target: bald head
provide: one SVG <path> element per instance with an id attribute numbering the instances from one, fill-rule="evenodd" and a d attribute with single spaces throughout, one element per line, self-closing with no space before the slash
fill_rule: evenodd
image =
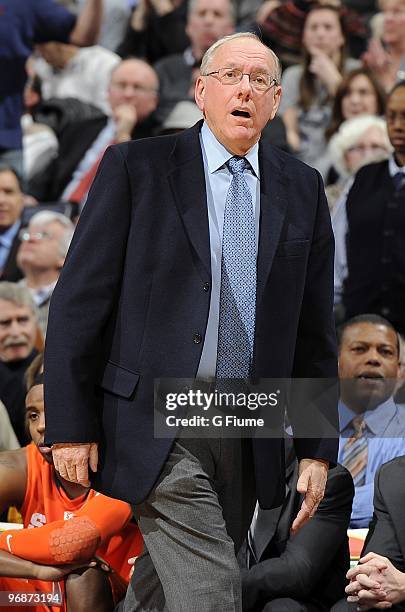
<path id="1" fill-rule="evenodd" d="M 145 61 L 138 59 L 128 59 L 121 62 L 113 69 L 108 90 L 110 103 L 112 111 L 122 104 L 129 104 L 135 106 L 138 121 L 144 120 L 155 110 L 158 100 L 158 95 L 159 83 L 157 75 L 153 68 Z"/>

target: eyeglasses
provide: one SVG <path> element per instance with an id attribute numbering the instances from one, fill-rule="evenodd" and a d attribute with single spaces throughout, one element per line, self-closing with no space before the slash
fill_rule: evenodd
<path id="1" fill-rule="evenodd" d="M 250 73 L 243 73 L 240 69 L 234 68 L 220 68 L 219 70 L 204 74 L 201 76 L 212 76 L 218 80 L 224 85 L 233 85 L 239 83 L 245 75 L 249 77 L 250 84 L 256 91 L 266 91 L 273 86 L 278 86 L 278 81 L 266 72 L 257 71 Z"/>
<path id="2" fill-rule="evenodd" d="M 28 230 L 20 230 L 18 236 L 21 242 L 25 242 L 31 240 L 31 239 L 39 241 L 46 240 L 50 240 L 54 237 L 49 233 L 44 231 L 35 232 L 31 232 Z"/>

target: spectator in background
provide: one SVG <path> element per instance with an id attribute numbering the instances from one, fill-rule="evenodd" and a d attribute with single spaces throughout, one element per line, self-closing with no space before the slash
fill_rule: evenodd
<path id="1" fill-rule="evenodd" d="M 405 405 L 405 339 L 404 335 L 399 335 L 400 343 L 400 370 L 398 383 L 395 392 L 395 401 Z"/>
<path id="2" fill-rule="evenodd" d="M 385 91 L 389 92 L 397 81 L 405 80 L 405 0 L 379 0 L 379 4 L 383 14 L 383 26 L 382 41 L 375 37 L 370 40 L 368 51 L 363 56 L 363 61 L 377 77 Z"/>
<path id="3" fill-rule="evenodd" d="M 310 0 L 266 0 L 257 6 L 257 11 L 253 21 L 255 22 L 255 27 L 259 29 L 263 36 L 263 42 L 274 50 L 280 58 L 284 68 L 300 63 L 302 56 L 302 36 L 305 20 L 308 12 L 314 3 Z M 325 3 L 329 6 L 341 7 L 341 0 L 320 0 L 314 4 L 320 5 Z"/>
<path id="4" fill-rule="evenodd" d="M 404 485 L 405 457 L 397 457 L 379 468 L 375 480 L 374 511 L 372 520 L 359 564 L 347 573 L 351 583 L 345 588 L 349 598 L 340 602 L 333 607 L 331 612 L 353 612 L 380 609 L 389 609 L 395 612 L 403 612 L 405 608 L 405 562 L 403 509 L 405 504 L 405 489 Z"/>
<path id="5" fill-rule="evenodd" d="M 52 293 L 57 281 L 67 253 L 74 230 L 74 225 L 65 215 L 51 211 L 41 211 L 31 217 L 28 227 L 20 232 L 21 243 L 17 255 L 17 264 L 23 273 L 24 277 L 19 284 L 28 288 L 37 307 L 38 323 L 44 338 L 46 334 L 49 306 Z"/>
<path id="6" fill-rule="evenodd" d="M 35 304 L 28 289 L 15 283 L 0 282 L 0 398 L 5 405 L 9 414 L 11 423 L 20 443 L 25 444 L 27 440 L 24 424 L 24 377 L 26 371 L 38 352 L 35 347 L 38 329 L 36 309 Z"/>
<path id="7" fill-rule="evenodd" d="M 125 37 L 116 50 L 119 55 L 124 58 L 133 56 L 145 58 L 149 62 L 153 64 L 160 59 L 170 54 L 183 52 L 190 43 L 185 31 L 187 15 L 187 0 L 139 0 L 132 15 Z"/>
<path id="8" fill-rule="evenodd" d="M 347 583 L 345 578 L 349 565 L 349 554 L 347 534 L 354 492 L 352 478 L 345 468 L 339 465 L 329 469 L 325 495 L 315 515 L 296 535 L 292 535 L 290 529 L 302 496 L 297 492 L 298 466 L 295 456 L 286 457 L 286 496 L 282 506 L 265 511 L 257 505 L 248 538 L 247 569 L 242 569 L 243 612 L 329 612 L 331 606 L 341 598 Z"/>
<path id="9" fill-rule="evenodd" d="M 123 39 L 129 22 L 131 17 L 131 12 L 137 4 L 137 0 L 103 0 L 103 18 L 99 36 L 96 43 L 109 50 L 114 51 L 121 43 Z M 77 0 L 78 7 L 83 7 L 85 0 Z"/>
<path id="10" fill-rule="evenodd" d="M 2 402 L 0 400 L 0 451 L 10 450 L 14 450 L 20 447 L 16 436 L 11 424 L 9 416 L 7 410 Z"/>
<path id="11" fill-rule="evenodd" d="M 339 9 L 326 5 L 313 7 L 308 13 L 305 22 L 302 41 L 304 50 L 304 64 L 289 67 L 284 73 L 282 81 L 283 93 L 280 108 L 280 112 L 286 126 L 288 142 L 297 156 L 322 172 L 326 172 L 324 155 L 326 147 L 325 132 L 330 122 L 332 101 L 344 73 L 357 66 L 357 61 L 350 59 L 346 60 L 344 52 L 345 38 Z"/>
<path id="12" fill-rule="evenodd" d="M 163 123 L 159 133 L 160 135 L 176 133 L 193 126 L 198 121 L 204 117 L 196 104 L 190 100 L 185 101 L 181 101 L 176 104 Z"/>
<path id="13" fill-rule="evenodd" d="M 218 39 L 234 32 L 234 19 L 233 6 L 231 0 L 189 0 L 186 32 L 190 40 L 190 45 L 182 54 L 173 54 L 163 58 L 154 65 L 159 78 L 160 88 L 159 95 L 158 118 L 162 123 L 178 101 L 190 99 L 194 101 L 194 90 L 191 86 L 193 67 L 199 67 L 202 58 L 207 49 Z"/>
<path id="14" fill-rule="evenodd" d="M 106 497 L 87 487 L 71 483 L 60 477 L 54 469 L 50 448 L 44 446 L 45 424 L 42 371 L 42 356 L 39 355 L 28 371 L 28 391 L 26 398 L 25 420 L 32 442 L 20 450 L 0 454 L 0 512 L 15 504 L 21 512 L 25 529 L 8 531 L 0 534 L 0 590 L 22 593 L 49 593 L 59 597 L 59 606 L 55 600 L 46 609 L 50 612 L 88 612 L 92 610 L 99 612 L 112 612 L 114 606 L 125 593 L 129 578 L 128 558 L 139 554 L 142 549 L 142 541 L 136 525 L 131 521 L 132 513 L 129 504 Z M 45 610 L 44 603 L 30 608 L 35 612 Z M 95 553 L 99 559 L 92 563 Z"/>
<path id="15" fill-rule="evenodd" d="M 93 104 L 108 115 L 112 112 L 108 100 L 108 88 L 112 69 L 119 63 L 120 59 L 118 55 L 98 45 L 82 48 L 74 45 L 55 42 L 48 42 L 36 45 L 36 49 L 42 57 L 33 60 L 33 71 L 42 79 L 42 96 L 44 100 L 51 98 L 65 98 L 69 97 L 76 98 L 84 102 Z"/>
<path id="16" fill-rule="evenodd" d="M 82 46 L 94 43 L 100 27 L 103 0 L 87 0 L 86 4 L 78 18 L 51 0 L 26 0 L 19 2 L 12 0 L 2 0 L 0 15 L 0 63 L 2 67 L 2 77 L 0 83 L 0 162 L 11 165 L 22 177 L 23 171 L 21 117 L 23 113 L 23 93 L 26 77 L 25 64 L 31 52 L 34 43 L 57 40 Z"/>
<path id="17" fill-rule="evenodd" d="M 380 161 L 388 158 L 392 152 L 392 146 L 389 140 L 385 120 L 381 117 L 365 115 L 352 118 L 342 123 L 338 130 L 331 139 L 328 148 L 328 156 L 335 174 L 338 176 L 338 180 L 326 188 L 329 207 L 332 210 L 342 194 L 347 192 L 351 183 L 350 178 L 363 166 L 374 161 Z"/>
<path id="18" fill-rule="evenodd" d="M 23 151 L 24 173 L 25 179 L 28 183 L 32 177 L 43 170 L 57 155 L 58 149 L 58 141 L 55 133 L 48 125 L 35 121 L 33 114 L 42 101 L 42 84 L 41 80 L 34 72 L 29 62 L 26 67 L 29 74 L 24 90 L 24 114 L 21 119 L 21 123 L 23 134 Z"/>
<path id="19" fill-rule="evenodd" d="M 337 90 L 334 98 L 331 119 L 329 127 L 326 131 L 326 135 L 328 139 L 337 131 L 342 123 L 348 119 L 362 115 L 374 115 L 383 116 L 385 112 L 386 96 L 384 91 L 372 72 L 365 68 L 360 67 L 349 72 L 343 77 L 342 81 Z"/>
<path id="20" fill-rule="evenodd" d="M 355 494 L 351 519 L 351 528 L 367 528 L 373 512 L 373 487 L 375 473 L 379 466 L 397 456 L 405 454 L 405 406 L 396 405 L 392 396 L 395 390 L 400 367 L 398 334 L 393 326 L 385 319 L 377 315 L 363 314 L 350 320 L 339 329 L 339 373 L 341 397 L 339 404 L 340 438 L 338 461 L 348 469 L 352 475 L 355 486 Z"/>
<path id="21" fill-rule="evenodd" d="M 156 73 L 147 62 L 137 59 L 128 59 L 119 63 L 112 72 L 108 92 L 108 97 L 112 112 L 112 117 L 103 116 L 72 123 L 65 129 L 59 143 L 59 155 L 51 164 L 35 184 L 30 186 L 30 193 L 39 200 L 48 201 L 63 199 L 80 204 L 84 202 L 89 188 L 97 170 L 99 162 L 106 148 L 111 144 L 149 136 L 154 132 L 156 125 L 154 114 L 158 101 L 159 82 Z"/>
<path id="22" fill-rule="evenodd" d="M 341 319 L 347 319 L 363 312 L 372 312 L 380 314 L 389 319 L 400 333 L 405 332 L 405 259 L 403 245 L 403 237 L 405 229 L 405 80 L 395 86 L 388 98 L 386 117 L 388 132 L 394 151 L 388 160 L 364 166 L 358 172 L 345 201 L 339 207 L 339 213 L 332 219 L 336 242 L 335 261 L 335 306 L 339 305 Z"/>
<path id="23" fill-rule="evenodd" d="M 16 265 L 15 259 L 19 244 L 19 239 L 18 234 L 21 226 L 21 222 L 20 218 L 23 207 L 24 199 L 20 179 L 15 170 L 10 166 L 0 166 L 0 280 L 5 280 L 14 281 L 21 278 L 21 274 Z"/>

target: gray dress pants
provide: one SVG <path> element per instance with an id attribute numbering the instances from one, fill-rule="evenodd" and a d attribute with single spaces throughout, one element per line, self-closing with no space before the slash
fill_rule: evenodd
<path id="1" fill-rule="evenodd" d="M 136 562 L 133 576 L 125 600 L 118 609 L 130 612 L 241 612 L 241 585 L 236 553 L 242 543 L 250 522 L 255 504 L 254 476 L 251 440 L 225 439 L 182 439 L 176 440 L 156 484 L 147 499 L 133 510 L 145 542 L 145 550 Z"/>

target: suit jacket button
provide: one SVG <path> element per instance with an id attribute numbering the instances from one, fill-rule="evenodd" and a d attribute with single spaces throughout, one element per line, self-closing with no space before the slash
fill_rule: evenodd
<path id="1" fill-rule="evenodd" d="M 209 282 L 205 282 L 203 285 L 203 290 L 206 292 L 208 292 L 210 288 L 210 284 Z"/>
<path id="2" fill-rule="evenodd" d="M 193 339 L 194 344 L 200 344 L 202 342 L 202 338 L 201 334 L 196 333 L 198 334 L 194 334 Z"/>

